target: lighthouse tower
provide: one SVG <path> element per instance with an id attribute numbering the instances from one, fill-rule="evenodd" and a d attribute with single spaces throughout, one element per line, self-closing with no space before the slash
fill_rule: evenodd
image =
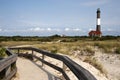
<path id="1" fill-rule="evenodd" d="M 100 8 L 98 8 L 96 13 L 97 13 L 96 28 L 96 30 L 92 30 L 88 33 L 90 37 L 101 37 L 102 35 L 100 22 Z"/>
<path id="2" fill-rule="evenodd" d="M 100 22 L 100 8 L 98 8 L 97 11 L 97 16 L 96 27 L 96 31 L 101 31 Z"/>

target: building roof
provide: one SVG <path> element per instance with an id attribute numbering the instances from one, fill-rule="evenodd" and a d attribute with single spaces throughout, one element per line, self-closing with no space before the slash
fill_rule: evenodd
<path id="1" fill-rule="evenodd" d="M 103 33 L 100 31 L 93 31 L 93 30 L 89 32 L 89 35 L 96 34 L 94 35 L 99 35 Z"/>

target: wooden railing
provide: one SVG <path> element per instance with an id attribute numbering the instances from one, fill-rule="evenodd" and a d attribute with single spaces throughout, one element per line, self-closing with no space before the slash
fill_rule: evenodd
<path id="1" fill-rule="evenodd" d="M 9 56 L 6 58 L 0 58 L 0 80 L 9 80 L 14 76 L 17 71 L 16 65 L 17 55 L 10 52 L 10 50 L 6 49 L 6 54 Z"/>
<path id="2" fill-rule="evenodd" d="M 32 54 L 31 54 L 33 58 L 37 58 L 36 59 L 41 61 L 42 63 L 47 65 L 57 70 L 62 73 L 62 74 L 66 80 L 70 80 L 70 79 L 66 73 L 65 73 L 64 69 L 50 63 L 44 60 L 44 56 L 47 56 L 58 60 L 62 61 L 64 65 L 68 67 L 74 74 L 78 79 L 79 80 L 97 80 L 90 72 L 79 65 L 72 60 L 66 56 L 62 56 L 62 55 L 55 54 L 45 51 L 35 48 L 29 47 L 16 47 L 12 48 L 8 48 L 11 50 L 17 50 L 18 55 L 20 52 L 20 50 L 31 50 Z M 34 55 L 34 51 L 38 53 L 42 54 L 42 58 L 39 57 Z"/>

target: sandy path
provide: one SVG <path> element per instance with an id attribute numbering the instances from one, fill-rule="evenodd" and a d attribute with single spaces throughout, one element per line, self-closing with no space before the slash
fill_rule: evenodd
<path id="1" fill-rule="evenodd" d="M 18 70 L 17 73 L 17 77 L 14 79 L 12 80 L 48 80 L 48 74 L 37 66 L 29 60 L 22 58 L 18 58 L 17 62 L 17 66 Z"/>

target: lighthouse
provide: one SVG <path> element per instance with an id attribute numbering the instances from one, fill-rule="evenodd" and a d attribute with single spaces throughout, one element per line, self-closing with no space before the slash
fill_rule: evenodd
<path id="1" fill-rule="evenodd" d="M 96 31 L 101 31 L 100 22 L 100 8 L 98 8 L 96 14 L 97 12 L 97 16 L 96 27 Z"/>
<path id="2" fill-rule="evenodd" d="M 96 30 L 92 30 L 88 33 L 90 37 L 101 37 L 102 35 L 101 29 L 101 25 L 100 22 L 101 24 L 100 19 L 100 12 L 101 14 L 100 8 L 98 8 L 96 14 L 97 12 L 96 25 Z"/>

